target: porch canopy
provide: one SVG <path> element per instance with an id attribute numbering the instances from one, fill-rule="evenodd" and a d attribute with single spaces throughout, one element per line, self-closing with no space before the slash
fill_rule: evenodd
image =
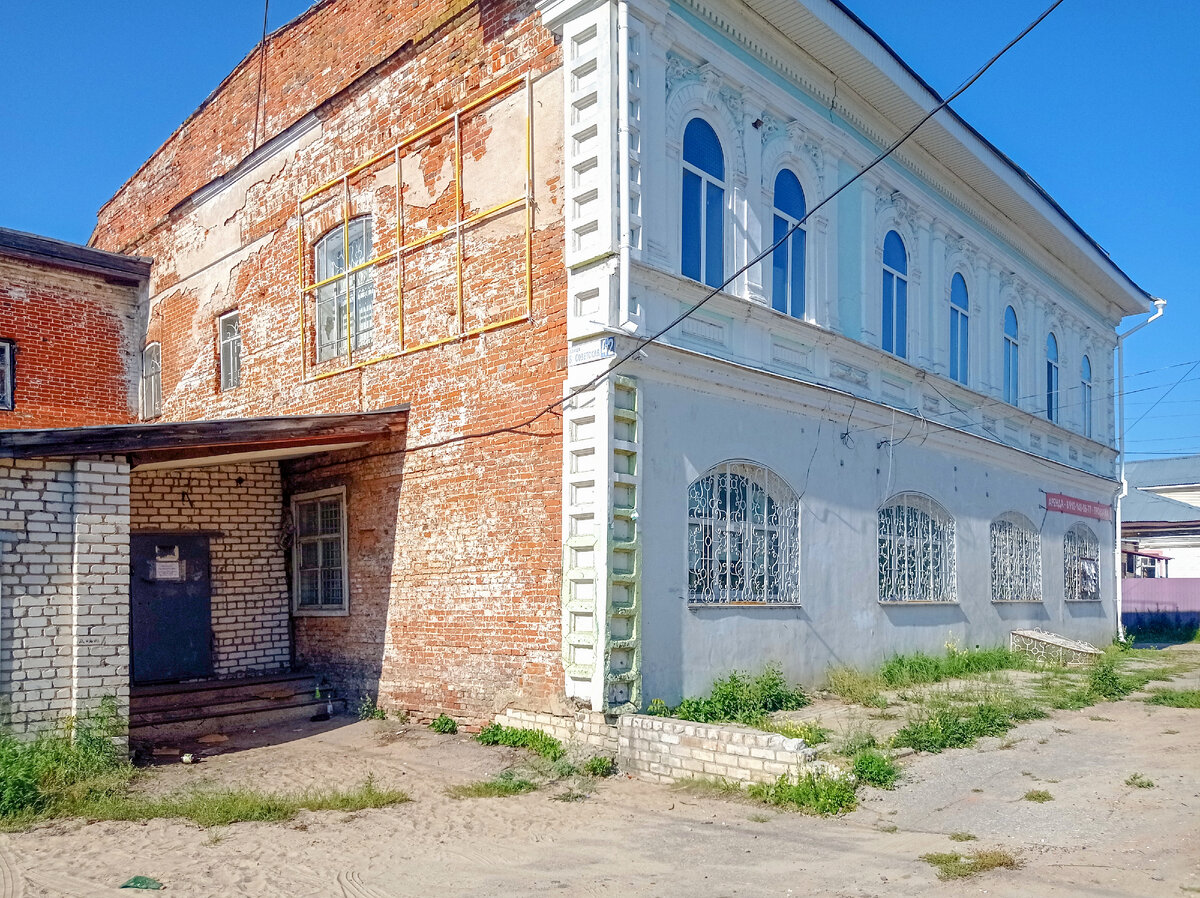
<path id="1" fill-rule="evenodd" d="M 127 455 L 133 470 L 151 470 L 285 459 L 325 452 L 357 448 L 379 438 L 402 435 L 407 424 L 408 403 L 383 409 L 360 413 L 248 418 L 49 429 L 0 430 L 0 458 L 31 458 Z"/>

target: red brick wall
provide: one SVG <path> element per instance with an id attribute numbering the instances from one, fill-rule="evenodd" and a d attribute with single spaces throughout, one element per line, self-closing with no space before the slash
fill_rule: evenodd
<path id="1" fill-rule="evenodd" d="M 321 6 L 272 42 L 268 94 L 292 101 L 271 111 L 272 127 L 300 119 L 336 85 L 350 85 L 315 108 L 319 125 L 246 174 L 234 172 L 219 192 L 189 203 L 188 192 L 234 164 L 254 117 L 238 113 L 244 86 L 239 71 L 194 119 L 101 212 L 95 244 L 153 257 L 146 340 L 162 342 L 164 419 L 358 411 L 411 402 L 406 439 L 286 464 L 287 495 L 344 484 L 348 498 L 350 616 L 294 619 L 296 658 L 337 673 L 347 691 L 378 691 L 381 703 L 427 717 L 444 710 L 471 723 L 490 719 L 496 699 L 543 708 L 562 687 L 560 588 L 561 423 L 555 413 L 519 429 L 532 414 L 561 397 L 566 352 L 561 179 L 561 84 L 559 48 L 526 1 L 459 3 L 451 16 L 446 5 L 344 0 Z M 532 319 L 339 374 L 335 362 L 315 366 L 312 327 L 301 336 L 297 304 L 297 200 L 301 195 L 497 85 L 528 72 L 538 77 Z M 465 240 L 464 289 L 467 324 L 498 321 L 525 308 L 523 210 L 472 230 Z M 524 114 L 523 101 L 463 123 L 468 213 L 482 210 L 495 183 L 523 169 L 523 127 L 513 130 L 510 112 Z M 407 345 L 451 328 L 457 289 L 453 239 L 407 258 L 404 300 Z M 405 194 L 412 226 L 435 227 L 447 219 L 448 144 L 435 142 L 405 162 Z M 355 186 L 353 212 L 375 215 L 377 252 L 394 239 L 395 183 L 391 175 Z M 237 306 L 243 337 L 242 386 L 219 391 L 215 317 Z M 394 264 L 376 268 L 376 339 L 367 357 L 399 350 Z M 312 244 L 342 213 L 315 203 L 306 208 L 304 264 L 311 278 Z M 335 69 L 300 90 L 301 73 Z"/>
<path id="2" fill-rule="evenodd" d="M 14 411 L 0 410 L 0 429 L 61 427 L 129 423 L 136 413 L 136 359 L 133 339 L 136 288 L 113 285 L 99 277 L 0 255 L 0 338 L 16 340 L 17 351 Z"/>

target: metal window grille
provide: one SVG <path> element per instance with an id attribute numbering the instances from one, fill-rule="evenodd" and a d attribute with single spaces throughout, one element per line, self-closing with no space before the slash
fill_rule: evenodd
<path id="1" fill-rule="evenodd" d="M 145 347 L 142 354 L 142 399 L 143 417 L 148 418 L 161 416 L 162 401 L 161 348 L 160 343 L 152 343 Z"/>
<path id="2" fill-rule="evenodd" d="M 1064 565 L 1065 597 L 1067 601 L 1100 601 L 1099 566 L 1099 542 L 1095 533 L 1084 524 L 1077 524 L 1068 530 L 1064 538 Z"/>
<path id="3" fill-rule="evenodd" d="M 0 410 L 13 410 L 15 406 L 15 344 L 10 340 L 0 340 Z"/>
<path id="4" fill-rule="evenodd" d="M 754 603 L 771 604 L 794 604 L 799 602 L 799 501 L 794 491 L 778 475 L 763 466 L 750 463 L 728 462 L 715 467 L 690 485 L 688 493 L 688 533 L 689 601 L 700 604 Z"/>
<path id="5" fill-rule="evenodd" d="M 240 316 L 238 312 L 224 314 L 219 320 L 220 374 L 221 391 L 232 389 L 240 385 L 241 352 L 242 348 L 240 326 Z"/>
<path id="6" fill-rule="evenodd" d="M 992 522 L 990 529 L 992 602 L 1015 602 L 1042 601 L 1041 578 L 1041 554 L 1040 535 L 1029 520 L 1022 515 L 1009 513 Z"/>
<path id="7" fill-rule="evenodd" d="M 295 502 L 297 570 L 297 603 L 299 607 L 331 609 L 345 606 L 344 520 L 343 496 L 336 495 Z"/>
<path id="8" fill-rule="evenodd" d="M 319 362 L 348 353 L 350 345 L 356 350 L 371 345 L 374 328 L 374 266 L 358 268 L 372 258 L 372 230 L 370 216 L 362 216 L 349 222 L 348 238 L 343 224 L 329 231 L 316 245 L 315 277 L 318 284 L 316 303 L 316 353 Z"/>
<path id="9" fill-rule="evenodd" d="M 879 512 L 879 601 L 884 602 L 957 602 L 954 519 L 939 505 L 927 497 L 916 494 L 905 494 L 893 500 Z"/>

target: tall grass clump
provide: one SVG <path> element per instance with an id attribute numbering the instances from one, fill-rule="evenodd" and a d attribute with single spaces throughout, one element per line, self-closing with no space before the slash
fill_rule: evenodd
<path id="1" fill-rule="evenodd" d="M 865 673 L 849 667 L 837 667 L 829 670 L 827 674 L 827 688 L 845 702 L 879 708 L 887 708 L 887 700 L 880 694 L 884 683 L 878 676 Z"/>
<path id="2" fill-rule="evenodd" d="M 851 811 L 857 805 L 856 784 L 852 777 L 830 773 L 812 771 L 798 775 L 795 779 L 785 775 L 770 784 L 751 784 L 746 791 L 749 796 L 772 805 L 789 808 L 807 813 L 829 816 Z"/>
<path id="3" fill-rule="evenodd" d="M 1091 693 L 1098 697 L 1112 701 L 1120 700 L 1130 694 L 1139 684 L 1118 672 L 1115 660 L 1109 656 L 1104 656 L 1097 660 L 1092 666 L 1088 674 L 1088 687 Z"/>
<path id="4" fill-rule="evenodd" d="M 560 741 L 540 731 L 530 729 L 506 727 L 497 723 L 492 723 L 482 728 L 475 740 L 485 745 L 501 745 L 527 749 L 551 761 L 557 761 L 566 755 L 566 750 Z"/>
<path id="5" fill-rule="evenodd" d="M 1028 701 L 1014 699 L 1006 701 L 986 701 L 968 705 L 944 705 L 924 709 L 919 716 L 902 727 L 892 738 L 892 745 L 899 747 L 910 747 L 916 750 L 936 753 L 946 749 L 971 746 L 981 737 L 1002 735 L 1021 722 L 1046 717 L 1045 711 Z"/>
<path id="6" fill-rule="evenodd" d="M 933 655 L 918 651 L 913 653 L 892 656 L 879 670 L 878 676 L 888 687 L 897 688 L 935 683 L 948 679 L 1001 670 L 1022 669 L 1028 666 L 1028 656 L 1004 647 L 984 649 L 958 649 L 950 646 L 943 655 Z"/>
<path id="7" fill-rule="evenodd" d="M 731 722 L 758 727 L 766 722 L 767 715 L 775 711 L 796 710 L 809 705 L 810 699 L 799 686 L 789 686 L 778 665 L 769 665 L 759 674 L 752 676 L 745 672 L 733 671 L 727 677 L 715 681 L 707 698 L 685 698 L 676 708 L 668 708 L 661 702 L 652 702 L 653 710 L 660 714 L 703 723 Z"/>

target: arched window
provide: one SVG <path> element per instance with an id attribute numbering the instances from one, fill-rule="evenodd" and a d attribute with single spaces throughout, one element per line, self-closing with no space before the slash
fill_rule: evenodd
<path id="1" fill-rule="evenodd" d="M 952 277 L 950 299 L 950 377 L 963 384 L 968 384 L 969 342 L 969 305 L 967 288 L 965 280 L 959 272 Z"/>
<path id="2" fill-rule="evenodd" d="M 902 358 L 906 357 L 907 307 L 907 256 L 903 240 L 896 231 L 889 231 L 884 240 L 883 253 L 882 330 L 882 348 Z"/>
<path id="3" fill-rule="evenodd" d="M 1006 402 L 1015 405 L 1019 405 L 1019 361 L 1018 320 L 1014 309 L 1011 305 L 1006 308 L 1004 322 L 1003 397 Z"/>
<path id="4" fill-rule="evenodd" d="M 1093 438 L 1092 374 L 1092 370 L 1089 357 L 1084 354 L 1081 364 L 1081 400 L 1083 420 L 1083 436 Z"/>
<path id="5" fill-rule="evenodd" d="M 956 602 L 955 521 L 944 508 L 928 497 L 918 494 L 900 494 L 879 510 L 878 530 L 879 598 L 881 602 Z"/>
<path id="6" fill-rule="evenodd" d="M 1064 538 L 1064 564 L 1065 598 L 1069 601 L 1099 601 L 1101 597 L 1099 575 L 1099 543 L 1096 535 L 1088 526 L 1078 522 L 1068 530 Z"/>
<path id="7" fill-rule="evenodd" d="M 319 362 L 371 345 L 374 325 L 373 306 L 374 293 L 373 266 L 357 268 L 372 258 L 372 228 L 370 216 L 361 216 L 349 222 L 348 238 L 343 225 L 339 225 L 325 234 L 315 245 L 315 283 L 319 284 L 316 291 L 316 357 Z"/>
<path id="8" fill-rule="evenodd" d="M 1046 350 L 1046 417 L 1051 421 L 1056 423 L 1059 419 L 1059 357 L 1058 344 L 1055 336 L 1052 332 L 1047 335 Z"/>
<path id="9" fill-rule="evenodd" d="M 143 350 L 141 358 L 142 362 L 141 383 L 142 414 L 143 418 L 153 418 L 161 415 L 162 387 L 161 343 L 156 342 L 148 344 Z"/>
<path id="10" fill-rule="evenodd" d="M 806 235 L 804 227 L 797 227 L 773 253 L 772 272 L 772 308 L 798 318 L 803 318 L 805 309 L 805 259 Z M 773 197 L 774 211 L 773 243 L 780 241 L 806 215 L 806 203 L 801 185 L 793 172 L 786 169 L 780 171 L 775 180 Z"/>
<path id="11" fill-rule="evenodd" d="M 720 286 L 724 280 L 724 247 L 723 236 L 725 177 L 724 157 L 718 137 L 710 125 L 701 118 L 692 118 L 684 131 L 683 149 L 681 274 L 714 287 Z"/>
<path id="12" fill-rule="evenodd" d="M 1040 535 L 1029 519 L 1017 513 L 1008 513 L 996 519 L 990 526 L 992 601 L 997 602 L 1015 601 L 1019 602 L 1042 601 Z"/>
<path id="13" fill-rule="evenodd" d="M 799 601 L 799 503 L 796 494 L 778 475 L 759 464 L 732 461 L 717 465 L 691 484 L 688 491 L 688 537 L 689 601 L 696 603 L 795 603 Z"/>

